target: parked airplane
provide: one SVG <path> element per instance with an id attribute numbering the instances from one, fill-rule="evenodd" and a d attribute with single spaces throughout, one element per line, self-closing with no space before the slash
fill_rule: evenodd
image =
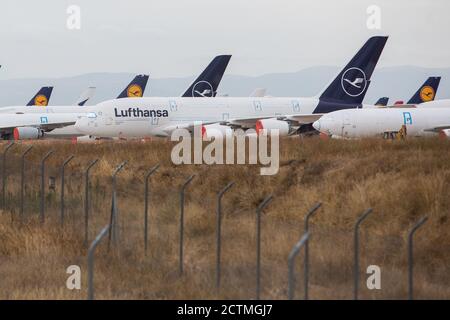
<path id="1" fill-rule="evenodd" d="M 150 97 L 138 99 L 132 99 L 112 100 L 101 103 L 91 108 L 88 117 L 84 117 L 77 121 L 76 126 L 81 132 L 98 137 L 141 137 L 153 135 L 162 136 L 169 136 L 176 128 L 183 128 L 192 129 L 197 122 L 203 122 L 203 131 L 207 137 L 210 129 L 225 131 L 235 127 L 263 129 L 279 129 L 281 134 L 288 134 L 295 131 L 303 124 L 310 124 L 325 113 L 337 110 L 351 108 L 361 108 L 363 99 L 370 83 L 370 79 L 387 40 L 387 37 L 371 37 L 325 90 L 318 97 L 304 98 L 275 98 L 253 97 L 241 98 L 219 97 L 212 99 L 188 98 L 183 97 L 163 98 Z"/>
<path id="2" fill-rule="evenodd" d="M 313 127 L 317 130 L 329 136 L 337 138 L 357 138 L 381 136 L 394 134 L 404 130 L 407 135 L 412 136 L 422 136 L 442 133 L 448 136 L 450 127 L 450 108 L 370 108 L 365 109 L 341 110 L 329 113 L 324 115 L 318 120 L 313 123 Z"/>
<path id="3" fill-rule="evenodd" d="M 134 99 L 142 97 L 145 91 L 149 76 L 150 75 L 137 75 L 119 95 L 116 99 L 122 99 L 127 98 Z M 68 126 L 65 126 L 61 128 L 57 128 L 46 133 L 47 137 L 59 138 L 80 136 L 79 131 L 72 125 Z M 88 108 L 84 106 L 81 110 L 79 105 L 74 114 L 77 118 L 84 114 Z M 55 112 L 61 113 L 59 106 L 57 109 L 55 107 Z M 66 111 L 69 112 L 71 108 L 67 108 Z M 84 112 L 81 115 L 80 112 Z"/>
<path id="4" fill-rule="evenodd" d="M 24 139 L 33 139 L 41 136 L 42 131 L 41 128 L 46 132 L 46 136 L 51 137 L 77 137 L 82 135 L 78 130 L 71 125 L 66 125 L 53 129 L 49 129 L 34 120 L 39 118 L 31 118 L 31 122 L 26 124 L 22 121 L 23 128 L 17 128 L 12 125 L 8 125 L 0 126 L 0 133 L 3 139 L 8 139 L 12 137 L 14 129 L 19 132 L 13 137 L 20 137 Z M 224 55 L 216 57 L 212 61 L 186 92 L 190 92 L 194 95 L 206 83 L 210 84 L 215 95 L 221 79 L 230 60 L 231 56 Z M 0 112 L 4 119 L 12 118 L 11 124 L 15 123 L 15 114 L 34 113 L 44 116 L 50 113 L 60 113 L 72 114 L 73 124 L 79 118 L 86 115 L 87 107 L 80 108 L 80 102 L 77 106 L 52 106 L 37 110 L 31 110 L 20 107 L 12 107 L 0 108 Z M 138 75 L 133 80 L 120 94 L 117 99 L 130 98 L 137 98 L 142 97 L 148 80 L 148 75 Z M 81 103 L 84 104 L 86 99 L 80 98 Z M 94 91 L 88 91 L 87 95 L 92 95 Z M 9 113 L 9 115 L 4 114 Z"/>
<path id="5" fill-rule="evenodd" d="M 0 108 L 1 119 L 3 120 L 0 126 L 0 138 L 7 140 L 14 138 L 17 139 L 34 139 L 41 138 L 44 132 L 48 132 L 48 136 L 62 136 L 75 134 L 79 136 L 79 132 L 72 126 L 76 121 L 80 117 L 86 114 L 86 107 L 78 104 L 71 106 L 47 106 L 47 104 L 41 108 L 31 108 L 28 106 L 16 106 Z M 118 98 L 126 96 L 133 97 L 142 96 L 148 80 L 148 75 L 137 75 L 121 93 Z M 92 89 L 86 90 L 86 96 L 92 94 Z M 56 123 L 59 118 L 65 121 L 59 125 Z M 41 94 L 35 94 L 34 99 L 38 99 Z M 51 126 L 47 125 L 50 121 Z M 44 92 L 52 92 L 48 90 Z"/>
<path id="6" fill-rule="evenodd" d="M 435 134 L 442 130 L 444 134 L 450 133 L 441 117 L 448 111 L 439 111 L 436 108 L 450 107 L 450 100 L 438 100 L 434 101 L 440 83 L 441 77 L 429 77 L 409 100 L 406 104 L 402 104 L 386 107 L 394 111 L 370 111 L 358 112 L 362 110 L 344 110 L 333 112 L 323 116 L 313 124 L 314 129 L 333 137 L 358 138 L 372 136 L 381 136 L 399 132 L 403 125 L 408 135 L 413 135 L 417 136 Z M 431 111 L 415 111 L 425 109 Z"/>

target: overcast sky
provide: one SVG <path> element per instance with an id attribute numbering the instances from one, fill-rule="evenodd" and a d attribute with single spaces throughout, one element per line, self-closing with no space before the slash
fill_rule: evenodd
<path id="1" fill-rule="evenodd" d="M 99 0 L 1 0 L 0 36 L 2 40 L 0 48 L 0 79 L 48 77 L 62 77 L 94 72 L 119 72 L 150 73 L 152 78 L 190 76 L 198 73 L 216 54 L 234 54 L 227 73 L 251 76 L 277 72 L 291 72 L 317 65 L 343 66 L 370 35 L 381 34 L 391 36 L 378 66 L 411 65 L 430 67 L 450 67 L 450 21 L 448 17 L 450 6 L 449 0 L 264 0 L 131 0 L 121 1 Z M 367 7 L 373 3 L 381 7 L 381 30 L 370 30 L 366 27 Z M 81 9 L 81 30 L 68 30 L 66 26 L 68 15 L 66 11 L 69 5 L 78 5 Z"/>

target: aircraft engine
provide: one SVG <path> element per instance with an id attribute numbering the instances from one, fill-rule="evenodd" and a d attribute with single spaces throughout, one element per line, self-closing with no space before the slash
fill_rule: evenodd
<path id="1" fill-rule="evenodd" d="M 80 143 L 89 142 L 95 142 L 96 140 L 96 138 L 92 136 L 86 135 L 84 136 L 75 137 L 71 140 L 75 143 L 82 142 Z"/>
<path id="2" fill-rule="evenodd" d="M 14 140 L 39 139 L 42 138 L 44 134 L 42 130 L 37 128 L 31 127 L 18 127 L 14 128 L 13 133 Z"/>
<path id="3" fill-rule="evenodd" d="M 203 125 L 202 128 L 202 136 L 203 140 L 210 140 L 211 138 L 220 137 L 225 138 L 232 135 L 233 133 L 233 129 L 228 126 L 224 125 L 216 124 L 211 124 L 209 125 Z"/>
<path id="4" fill-rule="evenodd" d="M 291 132 L 291 128 L 290 124 L 286 121 L 279 120 L 275 119 L 264 119 L 262 120 L 258 120 L 256 123 L 256 131 L 258 135 L 262 132 L 261 131 L 265 129 L 269 131 L 273 129 L 278 129 L 279 131 L 279 135 L 282 136 L 287 136 Z"/>

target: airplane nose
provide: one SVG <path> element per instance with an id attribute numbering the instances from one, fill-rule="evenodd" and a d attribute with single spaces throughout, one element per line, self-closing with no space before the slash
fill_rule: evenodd
<path id="1" fill-rule="evenodd" d="M 320 126 L 321 128 L 320 124 L 320 120 L 315 121 L 312 125 L 315 130 L 320 131 Z"/>

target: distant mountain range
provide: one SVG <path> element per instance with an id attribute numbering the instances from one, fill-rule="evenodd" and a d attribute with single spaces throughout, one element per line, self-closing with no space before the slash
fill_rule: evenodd
<path id="1" fill-rule="evenodd" d="M 135 75 L 128 73 L 91 73 L 77 76 L 61 78 L 21 79 L 0 80 L 0 106 L 17 105 L 25 105 L 41 86 L 55 86 L 50 105 L 64 105 L 73 104 L 83 90 L 91 85 L 97 87 L 96 95 L 88 104 L 93 104 L 116 97 Z M 341 68 L 321 66 L 305 69 L 292 73 L 273 73 L 255 77 L 232 75 L 225 75 L 219 90 L 219 95 L 240 96 L 248 96 L 255 88 L 262 87 L 267 88 L 267 94 L 274 96 L 313 96 L 320 92 L 337 74 Z M 425 68 L 410 66 L 380 68 L 376 70 L 372 78 L 372 82 L 365 99 L 365 103 L 374 103 L 380 96 L 389 96 L 392 103 L 396 100 L 408 100 L 428 76 L 442 76 L 441 84 L 437 95 L 438 99 L 450 98 L 450 68 Z M 152 79 L 151 74 L 144 96 L 177 96 L 184 92 L 193 80 L 195 76 L 182 78 L 166 78 Z"/>

